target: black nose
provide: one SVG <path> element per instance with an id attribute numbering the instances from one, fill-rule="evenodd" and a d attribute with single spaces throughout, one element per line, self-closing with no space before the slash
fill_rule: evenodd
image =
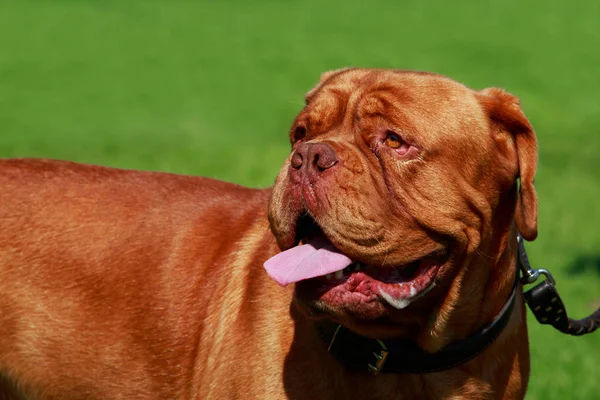
<path id="1" fill-rule="evenodd" d="M 337 164 L 338 160 L 335 152 L 332 147 L 325 143 L 301 143 L 296 150 L 291 159 L 291 167 L 299 171 L 304 169 L 306 172 L 312 175 L 317 175 Z"/>

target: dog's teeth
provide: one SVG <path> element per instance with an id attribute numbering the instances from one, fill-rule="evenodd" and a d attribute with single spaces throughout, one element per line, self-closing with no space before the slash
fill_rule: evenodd
<path id="1" fill-rule="evenodd" d="M 341 269 L 340 271 L 336 271 L 335 274 L 335 278 L 337 279 L 341 279 L 343 276 L 343 272 Z"/>
<path id="2" fill-rule="evenodd" d="M 332 274 L 326 274 L 325 277 L 326 279 L 331 280 L 332 276 Z"/>

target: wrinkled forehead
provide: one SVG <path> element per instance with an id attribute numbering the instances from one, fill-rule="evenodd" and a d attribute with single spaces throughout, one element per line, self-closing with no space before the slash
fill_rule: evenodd
<path id="1" fill-rule="evenodd" d="M 456 135 L 464 135 L 472 138 L 473 129 L 486 129 L 486 124 L 483 110 L 473 90 L 444 76 L 428 73 L 407 71 L 352 69 L 336 73 L 325 79 L 306 96 L 308 118 L 314 128 L 329 129 L 336 125 L 348 125 L 376 119 L 386 120 L 391 124 L 418 134 L 423 130 L 427 130 L 426 140 L 434 141 L 445 132 L 451 131 Z"/>

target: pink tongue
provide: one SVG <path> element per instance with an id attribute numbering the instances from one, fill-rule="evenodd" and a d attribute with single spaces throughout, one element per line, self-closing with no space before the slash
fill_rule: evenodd
<path id="1" fill-rule="evenodd" d="M 321 239 L 316 239 L 305 245 L 297 246 L 276 255 L 265 262 L 264 266 L 268 274 L 278 283 L 283 286 L 300 281 L 336 272 L 342 270 L 352 263 L 352 260 L 337 250 L 329 241 Z"/>

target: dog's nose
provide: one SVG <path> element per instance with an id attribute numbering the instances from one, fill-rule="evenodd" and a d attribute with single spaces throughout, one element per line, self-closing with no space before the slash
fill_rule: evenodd
<path id="1" fill-rule="evenodd" d="M 318 174 L 332 167 L 338 163 L 338 160 L 335 152 L 332 147 L 325 143 L 301 143 L 296 150 L 291 159 L 291 167 L 299 171 L 303 169 L 311 175 Z"/>

